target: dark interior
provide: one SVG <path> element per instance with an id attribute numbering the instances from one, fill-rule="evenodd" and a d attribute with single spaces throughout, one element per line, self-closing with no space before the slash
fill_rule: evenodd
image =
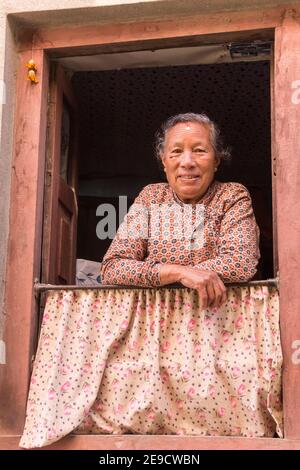
<path id="1" fill-rule="evenodd" d="M 235 181 L 243 183 L 250 191 L 257 220 L 261 234 L 261 261 L 257 277 L 262 279 L 273 277 L 272 202 L 271 159 L 270 83 L 270 61 L 244 62 L 114 70 L 108 71 L 76 72 L 71 78 L 79 104 L 80 116 L 79 208 L 77 257 L 100 262 L 112 240 L 98 240 L 95 227 L 99 221 L 95 211 L 98 205 L 104 203 L 112 203 L 118 212 L 118 195 L 127 195 L 128 207 L 145 184 L 164 181 L 164 177 L 154 156 L 154 134 L 162 122 L 172 115 L 185 112 L 204 112 L 220 126 L 224 141 L 232 150 L 232 162 L 218 170 L 216 178 L 222 181 Z"/>

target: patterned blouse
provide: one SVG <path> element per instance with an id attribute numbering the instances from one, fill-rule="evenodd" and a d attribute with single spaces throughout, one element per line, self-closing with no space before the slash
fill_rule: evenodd
<path id="1" fill-rule="evenodd" d="M 150 184 L 143 189 L 135 200 L 104 257 L 101 270 L 102 283 L 110 285 L 132 285 L 148 287 L 160 286 L 160 264 L 165 263 L 187 265 L 204 270 L 211 270 L 217 273 L 223 281 L 230 282 L 247 281 L 255 275 L 259 257 L 259 230 L 256 223 L 248 190 L 239 183 L 223 183 L 214 181 L 198 204 L 184 204 L 167 183 Z"/>

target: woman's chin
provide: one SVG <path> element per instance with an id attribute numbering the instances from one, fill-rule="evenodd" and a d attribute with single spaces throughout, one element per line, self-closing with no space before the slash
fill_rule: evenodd
<path id="1" fill-rule="evenodd" d="M 187 192 L 181 192 L 177 193 L 177 195 L 181 201 L 188 204 L 189 203 L 194 203 L 198 201 L 203 195 L 203 193 L 196 192 L 198 193 L 191 192 L 185 191 Z"/>

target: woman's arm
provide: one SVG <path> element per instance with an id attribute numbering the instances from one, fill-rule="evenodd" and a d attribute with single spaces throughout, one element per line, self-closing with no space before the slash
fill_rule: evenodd
<path id="1" fill-rule="evenodd" d="M 218 253 L 216 257 L 194 266 L 186 266 L 166 264 L 161 266 L 160 273 L 161 285 L 165 285 L 176 282 L 180 282 L 187 287 L 193 288 L 198 290 L 200 303 L 202 308 L 213 307 L 218 307 L 226 301 L 226 289 L 223 281 L 231 282 L 246 281 L 253 277 L 256 271 L 256 267 L 259 259 L 259 250 L 258 246 L 259 238 L 259 232 L 254 215 L 250 196 L 247 190 L 241 185 L 236 185 L 236 190 L 232 197 L 232 200 L 227 202 L 227 205 L 221 225 L 220 234 L 218 241 Z"/>
<path id="2" fill-rule="evenodd" d="M 147 249 L 149 230 L 149 216 L 147 206 L 147 202 L 149 199 L 147 187 L 145 187 L 135 200 L 133 205 L 126 216 L 108 250 L 104 257 L 101 268 L 101 279 L 104 284 L 117 285 L 133 285 L 145 287 L 152 287 L 160 285 L 159 269 L 159 264 L 155 262 L 145 259 L 147 255 Z"/>
<path id="3" fill-rule="evenodd" d="M 180 282 L 183 286 L 195 289 L 198 291 L 201 309 L 206 309 L 207 307 L 214 308 L 214 307 L 219 308 L 227 299 L 226 289 L 223 282 L 215 272 L 207 270 L 203 270 L 190 266 L 171 264 L 160 264 L 160 277 L 161 285 L 167 285 L 173 283 Z"/>
<path id="4" fill-rule="evenodd" d="M 259 230 L 256 223 L 250 196 L 246 188 L 241 185 L 237 185 L 236 193 L 232 201 L 228 203 L 223 219 L 221 223 L 220 234 L 217 244 L 218 248 L 218 253 L 216 257 L 198 264 L 197 267 L 201 270 L 209 270 L 213 271 L 219 275 L 223 281 L 232 282 L 240 282 L 249 280 L 255 275 L 258 262 L 260 257 L 259 248 Z"/>

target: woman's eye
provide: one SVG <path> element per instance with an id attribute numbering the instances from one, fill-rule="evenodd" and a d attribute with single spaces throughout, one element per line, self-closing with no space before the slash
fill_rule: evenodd
<path id="1" fill-rule="evenodd" d="M 194 152 L 199 153 L 205 153 L 205 149 L 200 148 L 196 148 L 195 150 L 194 148 Z"/>
<path id="2" fill-rule="evenodd" d="M 181 149 L 177 148 L 179 149 L 173 149 L 171 152 L 171 154 L 180 154 L 181 153 Z"/>

